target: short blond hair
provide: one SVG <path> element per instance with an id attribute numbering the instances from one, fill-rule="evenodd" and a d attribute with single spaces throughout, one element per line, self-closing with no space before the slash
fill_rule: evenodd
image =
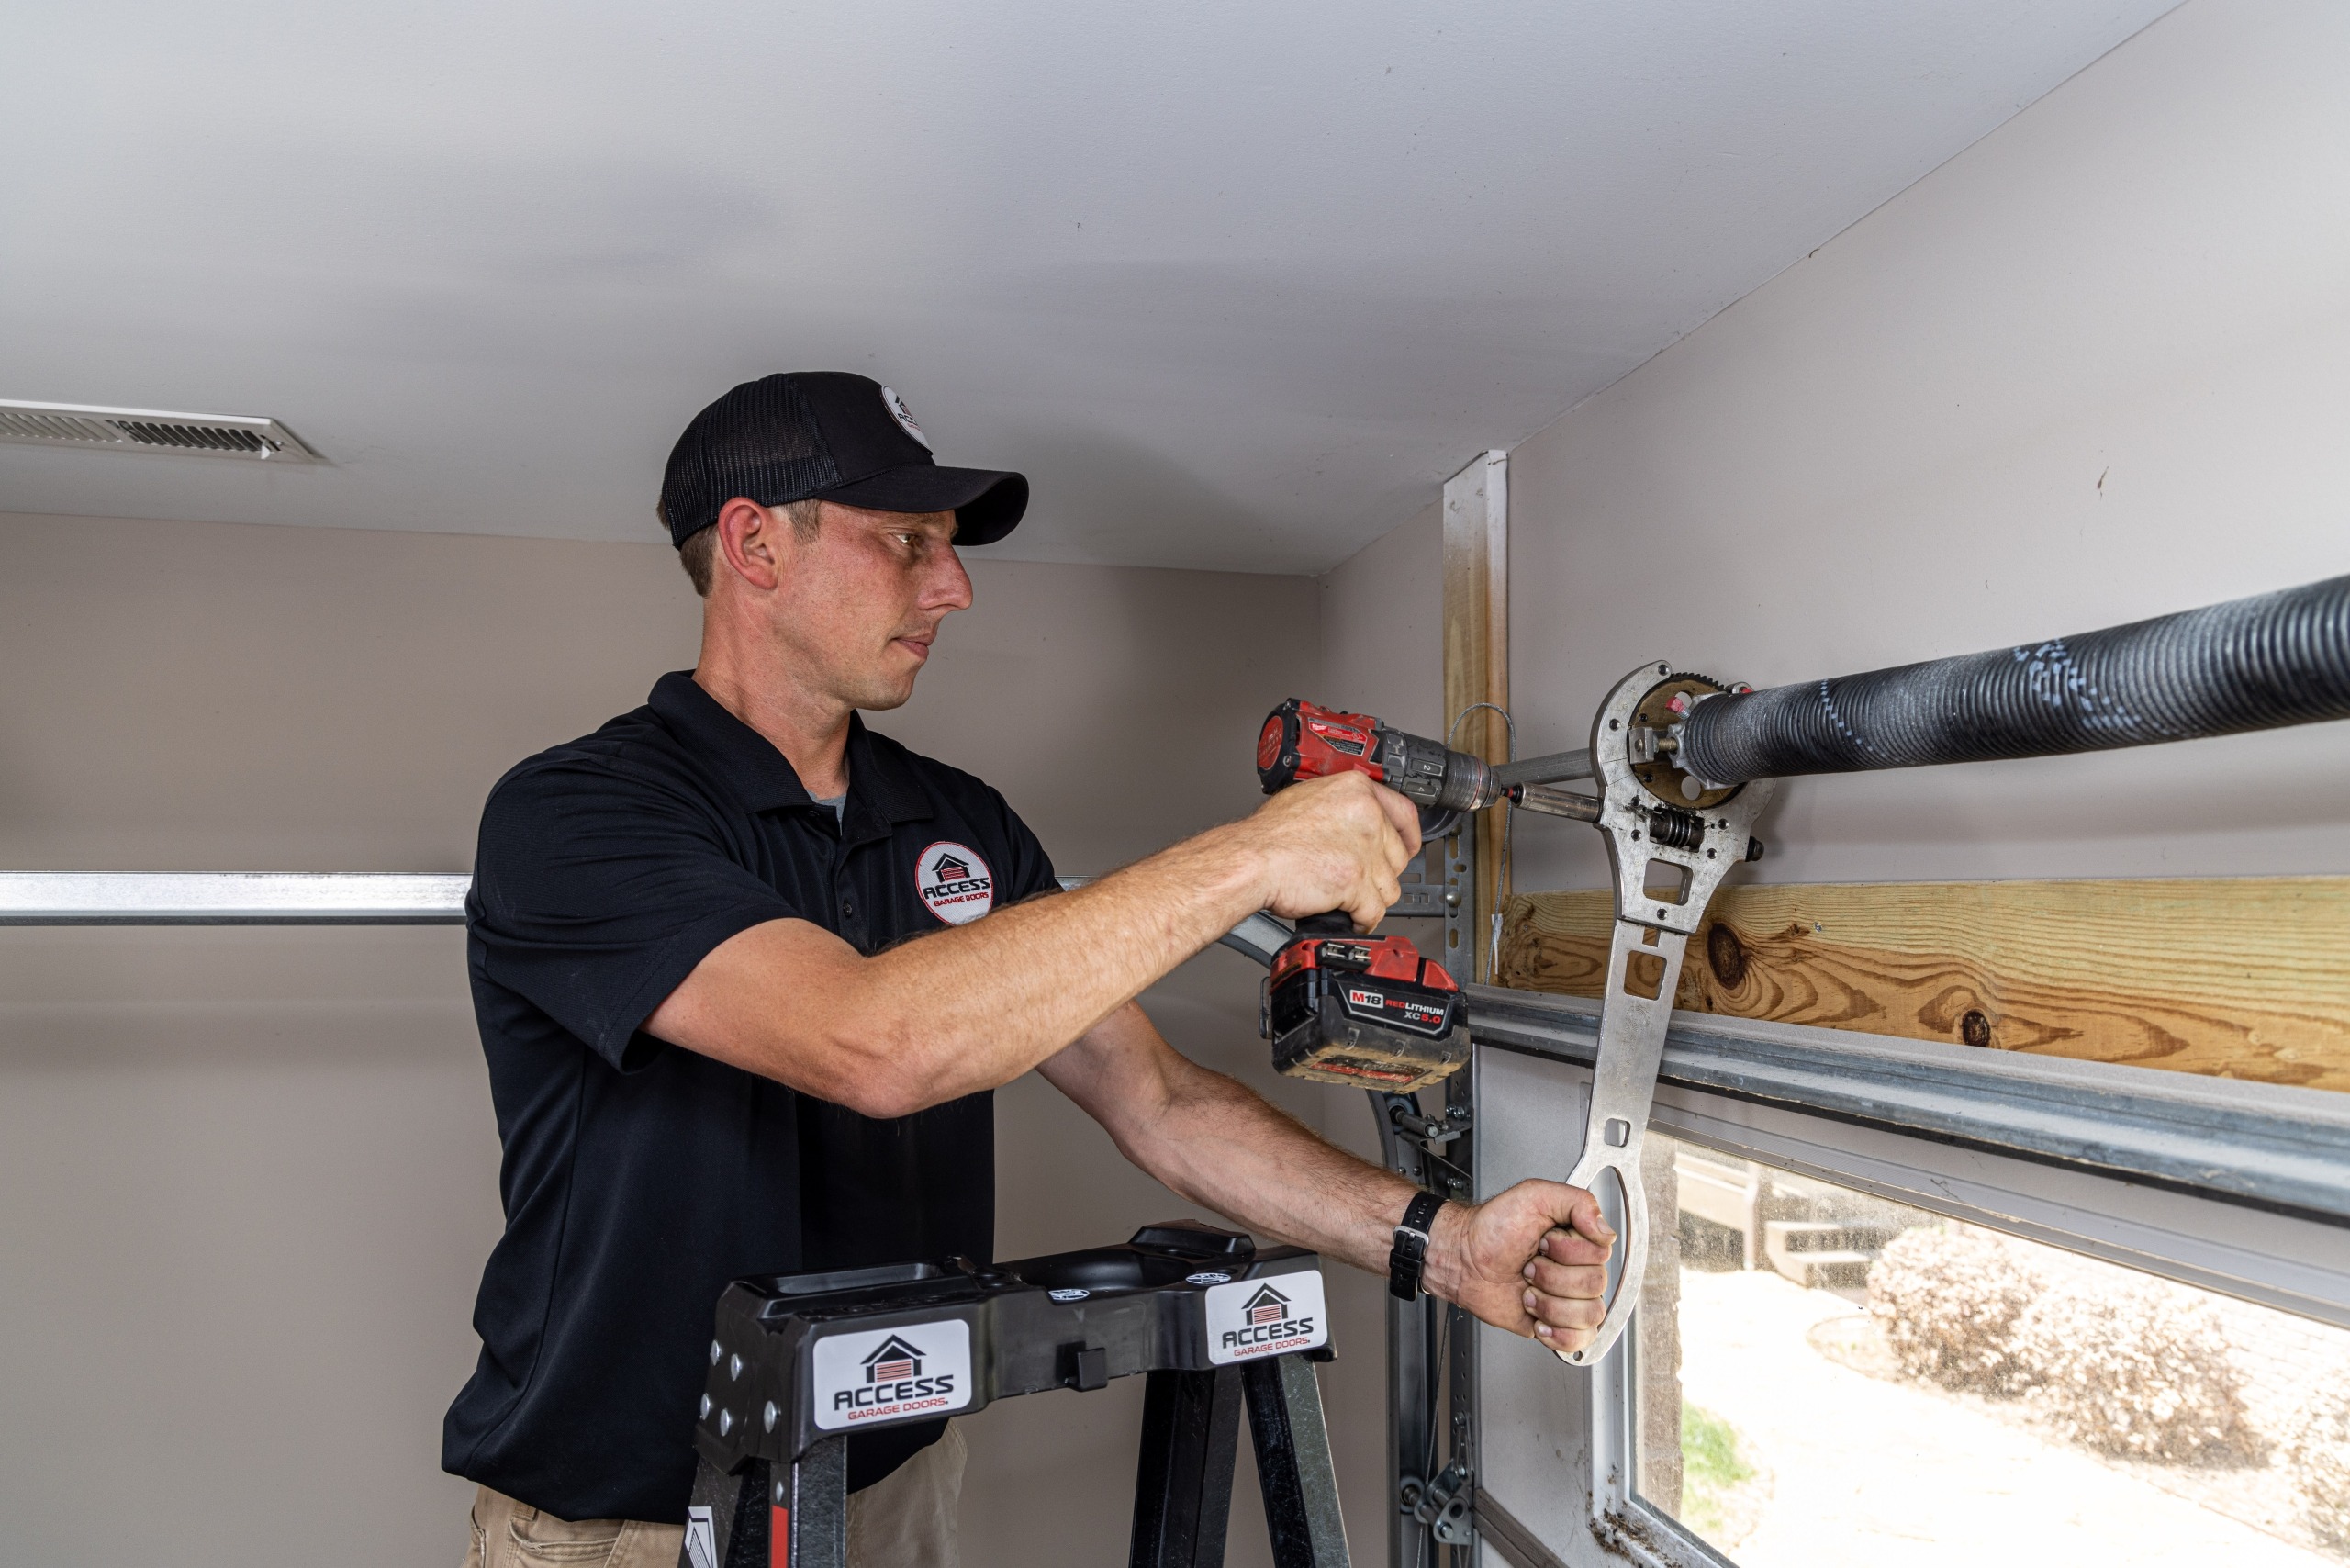
<path id="1" fill-rule="evenodd" d="M 699 597 L 708 599 L 714 584 L 717 556 L 718 531 L 714 523 L 697 532 L 677 545 L 680 563 Z M 798 537 L 804 543 L 814 539 L 820 527 L 822 501 L 814 498 L 783 504 L 779 509 L 789 520 Z"/>

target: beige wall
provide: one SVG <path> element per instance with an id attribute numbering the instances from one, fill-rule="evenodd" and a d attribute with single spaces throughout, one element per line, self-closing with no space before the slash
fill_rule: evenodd
<path id="1" fill-rule="evenodd" d="M 1512 454 L 1512 689 L 1527 752 L 1582 745 L 1597 700 L 1625 671 L 1648 659 L 1760 684 L 1800 680 L 2089 629 L 2350 571 L 2350 9 L 2330 0 L 2191 0 L 1801 263 Z M 1755 873 L 1780 881 L 2350 871 L 2350 723 L 2102 756 L 1790 781 L 1762 831 L 1774 851 Z M 1603 884 L 1596 834 L 1572 824 L 1529 819 L 1517 828 L 1522 888 Z"/>
<path id="2" fill-rule="evenodd" d="M 479 1266 L 498 1230 L 496 1141 L 454 930 L 0 930 L 0 1529 L 9 1557 L 54 1564 L 308 1562 L 301 1542 L 332 1541 L 337 1561 L 408 1565 L 456 1558 L 466 1488 L 437 1472 L 438 1420 L 475 1355 L 467 1317 Z M 465 867 L 481 795 L 511 761 L 638 702 L 656 674 L 691 663 L 697 607 L 665 548 L 429 535 L 9 516 L 0 525 L 0 867 L 420 869 Z M 1254 803 L 1248 761 L 1258 719 L 1281 696 L 1315 689 L 1318 588 L 1304 578 L 1012 564 L 973 560 L 979 607 L 949 623 L 915 701 L 878 727 L 990 778 L 1036 826 L 1066 874 L 1094 874 Z M 1131 1380 L 1099 1394 L 1013 1401 L 976 1419 L 970 1562 L 1093 1564 L 1123 1555 L 1140 1391 Z M 1119 1159 L 1102 1133 L 1031 1077 L 1004 1091 L 999 1111 L 1004 1256 L 1111 1240 L 1182 1206 Z M 1313 1124 L 1369 1127 L 1359 1099 L 1271 1080 L 1255 1035 L 1255 966 L 1214 949 L 1151 995 L 1152 1012 L 1184 1049 L 1242 1074 Z M 1376 1528 L 1381 1499 L 1376 1283 L 1341 1285 L 1332 1403 L 1360 1531 Z M 1235 1563 L 1264 1561 L 1254 1498 L 1235 1510 Z"/>
<path id="3" fill-rule="evenodd" d="M 2350 230 L 2336 196 L 2350 177 L 2350 13 L 2326 0 L 2195 0 L 1513 455 L 1513 686 L 1525 752 L 1576 745 L 1606 686 L 1651 655 L 1758 682 L 1801 678 L 2085 628 L 2343 571 L 2350 473 Z M 349 1561 L 408 1564 L 454 1554 L 463 1490 L 434 1470 L 439 1414 L 473 1355 L 464 1314 L 496 1222 L 495 1144 L 452 932 L 11 932 L 0 944 L 0 1524 L 14 1555 L 50 1563 L 294 1562 L 296 1541 L 328 1538 Z M 693 605 L 660 548 L 17 517 L 0 529 L 0 864 L 67 867 L 428 868 L 464 864 L 480 794 L 512 759 L 638 700 L 654 673 L 690 659 Z M 1438 728 L 1437 531 L 1423 516 L 1319 580 L 978 564 L 981 607 L 951 626 L 917 702 L 883 727 L 990 778 L 1029 815 L 1069 873 L 1094 872 L 1252 801 L 1247 744 L 1265 706 L 1294 690 Z M 1765 877 L 1799 879 L 2350 869 L 2350 725 L 2106 756 L 1791 783 L 1770 825 Z M 1011 1403 L 976 1421 L 973 1563 L 1115 1562 L 1124 1540 L 1137 1386 Z M 1006 1254 L 1098 1241 L 1175 1206 L 1033 1080 L 1001 1099 Z M 1358 1095 L 1268 1083 L 1253 1033 L 1253 969 L 1212 950 L 1151 1000 L 1174 1037 L 1359 1147 L 1369 1125 Z M 1341 1358 L 1328 1386 L 1358 1551 L 1374 1551 L 1382 1521 L 1376 1283 L 1348 1277 L 1336 1289 Z M 1521 886 L 1595 883 L 1595 840 L 1571 824 L 1530 823 L 1520 834 Z M 1153 744 L 1107 778 L 1093 726 L 1105 719 Z M 1263 1561 L 1245 1493 L 1233 1561 Z"/>
<path id="4" fill-rule="evenodd" d="M 0 685 L 0 864 L 64 868 L 416 870 L 468 867 L 480 800 L 511 762 L 642 701 L 655 674 L 693 662 L 699 601 L 660 547 L 432 536 L 420 545 L 389 532 L 16 516 L 0 522 L 0 633 L 12 678 Z"/>
<path id="5" fill-rule="evenodd" d="M 1440 500 L 1433 499 L 1422 511 L 1317 579 L 1321 607 L 1323 703 L 1373 714 L 1408 732 L 1432 737 L 1444 734 L 1442 669 L 1442 548 Z"/>

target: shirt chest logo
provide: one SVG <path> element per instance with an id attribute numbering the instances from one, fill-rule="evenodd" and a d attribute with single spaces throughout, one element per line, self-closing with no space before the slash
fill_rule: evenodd
<path id="1" fill-rule="evenodd" d="M 984 858 L 969 846 L 953 841 L 938 841 L 924 849 L 918 859 L 915 874 L 917 891 L 923 904 L 943 923 L 958 925 L 971 922 L 990 913 L 994 900 L 992 875 Z"/>

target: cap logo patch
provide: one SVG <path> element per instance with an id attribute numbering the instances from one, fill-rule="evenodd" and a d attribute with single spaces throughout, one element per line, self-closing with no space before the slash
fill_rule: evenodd
<path id="1" fill-rule="evenodd" d="M 992 875 L 983 857 L 968 846 L 947 840 L 934 843 L 923 851 L 916 867 L 917 892 L 923 902 L 937 918 L 949 924 L 959 925 L 979 919 L 993 908 Z"/>
<path id="2" fill-rule="evenodd" d="M 879 392 L 885 407 L 895 420 L 910 436 L 926 450 L 932 450 L 931 444 L 912 417 L 903 398 L 888 386 L 882 386 Z"/>

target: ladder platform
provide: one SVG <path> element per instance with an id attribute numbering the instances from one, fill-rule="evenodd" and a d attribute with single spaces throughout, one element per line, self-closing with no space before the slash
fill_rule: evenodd
<path id="1" fill-rule="evenodd" d="M 1313 1361 L 1329 1359 L 1327 1314 L 1316 1255 L 1290 1246 L 1259 1249 L 1250 1237 L 1186 1221 L 1147 1226 L 1124 1244 L 998 1264 L 955 1259 L 854 1271 L 737 1280 L 721 1296 L 694 1438 L 699 1458 L 681 1568 L 841 1568 L 845 1557 L 845 1437 L 854 1432 L 974 1413 L 995 1400 L 1060 1388 L 1098 1389 L 1115 1377 L 1148 1376 L 1131 1563 L 1140 1568 L 1192 1568 L 1221 1562 L 1241 1405 L 1247 1402 L 1278 1568 L 1344 1568 L 1348 1558 Z"/>

